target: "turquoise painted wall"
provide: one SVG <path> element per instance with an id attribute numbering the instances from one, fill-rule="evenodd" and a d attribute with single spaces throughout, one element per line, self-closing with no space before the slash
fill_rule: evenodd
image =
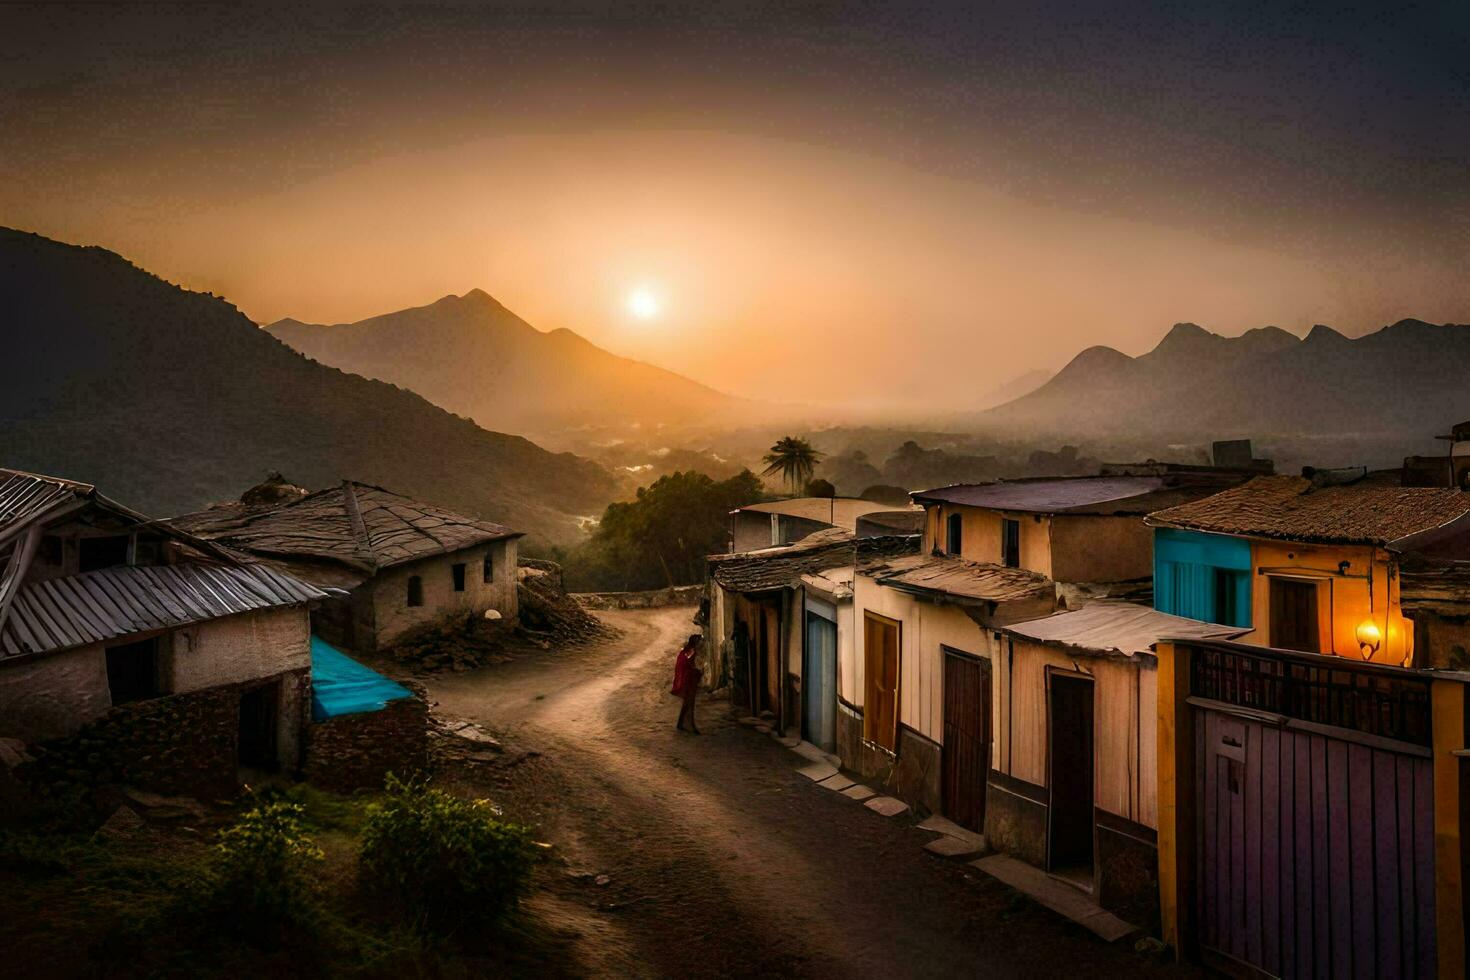
<path id="1" fill-rule="evenodd" d="M 1154 586 L 1155 606 L 1158 610 L 1196 620 L 1244 627 L 1252 624 L 1250 576 L 1251 566 L 1251 549 L 1249 540 L 1229 536 L 1157 527 L 1154 533 Z"/>

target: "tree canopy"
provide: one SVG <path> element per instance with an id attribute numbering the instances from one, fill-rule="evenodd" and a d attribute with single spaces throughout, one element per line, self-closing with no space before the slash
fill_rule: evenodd
<path id="1" fill-rule="evenodd" d="M 725 481 L 717 481 L 697 471 L 676 472 L 638 490 L 635 500 L 609 504 L 589 541 L 563 558 L 568 588 L 575 590 L 632 591 L 702 582 L 705 556 L 727 550 L 730 510 L 766 499 L 761 481 L 747 469 Z"/>

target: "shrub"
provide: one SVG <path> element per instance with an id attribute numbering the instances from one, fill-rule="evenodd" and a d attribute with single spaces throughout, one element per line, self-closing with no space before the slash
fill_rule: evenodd
<path id="1" fill-rule="evenodd" d="M 238 932 L 242 939 L 269 949 L 282 944 L 291 934 L 314 929 L 321 915 L 313 874 L 323 862 L 323 855 L 303 829 L 303 806 L 283 801 L 258 803 L 221 834 L 209 866 L 203 904 L 215 921 Z"/>
<path id="2" fill-rule="evenodd" d="M 405 781 L 389 774 L 384 799 L 369 806 L 364 825 L 360 868 L 366 888 L 389 903 L 398 905 L 419 932 L 443 935 L 467 926 L 494 924 L 516 906 L 528 883 L 533 860 L 527 829 L 497 820 L 498 811 L 486 800 L 467 801 L 431 786 L 421 779 Z"/>

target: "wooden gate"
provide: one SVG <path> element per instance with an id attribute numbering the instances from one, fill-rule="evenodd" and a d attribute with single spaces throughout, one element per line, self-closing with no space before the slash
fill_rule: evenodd
<path id="1" fill-rule="evenodd" d="M 836 751 L 836 692 L 837 630 L 836 623 L 809 610 L 806 615 L 806 632 L 803 661 L 803 734 L 807 741 L 829 753 Z"/>
<path id="2" fill-rule="evenodd" d="M 944 653 L 942 777 L 942 802 L 945 815 L 960 825 L 977 832 L 984 831 L 986 792 L 991 755 L 992 725 L 991 721 L 992 679 L 990 662 L 946 649 Z"/>
<path id="3" fill-rule="evenodd" d="M 1427 686 L 1354 669 L 1303 665 L 1241 654 L 1197 654 L 1194 688 L 1211 699 L 1195 700 L 1198 884 L 1196 933 L 1206 958 L 1241 963 L 1276 976 L 1410 977 L 1433 975 L 1436 969 L 1432 763 L 1427 747 L 1428 729 Z M 1223 699 L 1256 701 L 1254 709 L 1238 713 L 1211 707 Z"/>
<path id="4" fill-rule="evenodd" d="M 898 622 L 867 612 L 864 617 L 865 686 L 864 721 L 864 739 L 890 752 L 895 752 L 897 733 L 897 695 L 899 678 L 900 630 Z"/>

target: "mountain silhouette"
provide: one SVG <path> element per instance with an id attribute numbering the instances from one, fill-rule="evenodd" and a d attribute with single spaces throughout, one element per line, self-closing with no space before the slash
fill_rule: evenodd
<path id="1" fill-rule="evenodd" d="M 1236 337 L 1224 337 L 1187 322 L 1175 325 L 1153 350 L 1134 358 L 1108 347 L 1087 348 L 1038 390 L 977 415 L 978 424 L 1021 434 L 1049 434 L 1171 442 L 1242 436 L 1293 439 L 1361 439 L 1387 446 L 1402 445 L 1405 453 L 1433 447 L 1432 436 L 1470 414 L 1470 327 L 1408 319 L 1352 340 L 1321 324 L 1301 338 L 1275 327 L 1256 328 Z"/>
<path id="2" fill-rule="evenodd" d="M 541 332 L 479 288 L 460 296 L 448 295 L 433 303 L 351 323 L 326 326 L 285 319 L 268 325 L 266 330 L 298 351 L 325 364 L 409 388 L 450 411 L 470 417 L 483 426 L 555 438 L 570 428 L 716 421 L 744 403 L 674 373 L 609 353 L 568 329 Z"/>
<path id="3" fill-rule="evenodd" d="M 219 297 L 180 289 L 101 248 L 72 246 L 20 231 L 0 229 L 0 340 L 10 369 L 0 391 L 0 464 L 94 482 L 110 495 L 153 515 L 168 516 L 234 497 L 274 469 L 307 486 L 322 487 L 350 477 L 524 530 L 543 542 L 572 541 L 578 535 L 576 515 L 596 515 L 615 493 L 613 479 L 601 466 L 569 454 L 553 454 L 518 436 L 490 432 L 434 406 L 417 394 L 316 363 L 288 348 Z"/>

